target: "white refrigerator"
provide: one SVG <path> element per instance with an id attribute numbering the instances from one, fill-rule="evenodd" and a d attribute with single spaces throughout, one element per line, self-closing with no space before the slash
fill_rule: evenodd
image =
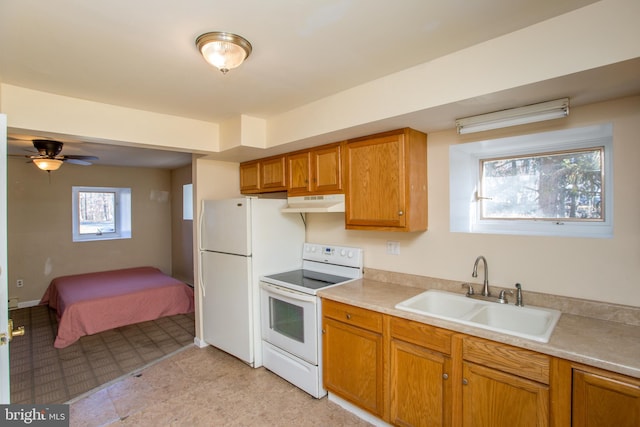
<path id="1" fill-rule="evenodd" d="M 200 290 L 202 299 L 203 337 L 205 342 L 237 357 L 253 367 L 262 367 L 262 355 L 260 325 L 259 278 L 264 275 L 299 269 L 302 263 L 302 250 L 305 239 L 305 229 L 302 217 L 280 212 L 287 204 L 285 199 L 244 198 L 203 201 L 200 222 Z"/>

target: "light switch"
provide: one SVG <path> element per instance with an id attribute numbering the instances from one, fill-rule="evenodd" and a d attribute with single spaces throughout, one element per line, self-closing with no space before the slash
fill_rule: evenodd
<path id="1" fill-rule="evenodd" d="M 399 255 L 400 253 L 400 242 L 396 241 L 387 241 L 387 254 L 395 255 Z"/>

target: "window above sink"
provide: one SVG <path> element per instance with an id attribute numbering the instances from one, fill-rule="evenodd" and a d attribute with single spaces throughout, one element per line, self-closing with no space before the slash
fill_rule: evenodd
<path id="1" fill-rule="evenodd" d="M 449 153 L 450 169 L 450 226 L 452 232 L 609 238 L 613 237 L 613 127 L 610 123 L 593 126 L 468 143 L 451 145 Z"/>

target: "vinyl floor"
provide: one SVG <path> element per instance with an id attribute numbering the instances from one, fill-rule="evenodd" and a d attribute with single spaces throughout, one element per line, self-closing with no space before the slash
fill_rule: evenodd
<path id="1" fill-rule="evenodd" d="M 10 345 L 10 367 L 11 401 L 18 404 L 63 403 L 130 373 L 193 343 L 195 328 L 194 314 L 171 316 L 123 327 L 89 336 L 82 337 L 79 341 L 63 349 L 55 349 L 53 345 L 57 329 L 56 313 L 45 306 L 36 306 L 9 311 L 9 315 L 14 321 L 14 326 L 25 326 L 26 334 L 20 337 L 15 337 Z"/>
<path id="2" fill-rule="evenodd" d="M 217 426 L 278 427 L 298 427 L 315 426 L 338 427 L 342 426 L 357 427 L 371 425 L 326 398 L 316 399 L 262 367 L 254 369 L 235 358 L 211 346 L 202 349 L 193 345 L 154 364 L 71 403 L 70 408 L 70 423 L 71 427 L 122 426 L 150 427 L 165 426 L 213 427 Z"/>

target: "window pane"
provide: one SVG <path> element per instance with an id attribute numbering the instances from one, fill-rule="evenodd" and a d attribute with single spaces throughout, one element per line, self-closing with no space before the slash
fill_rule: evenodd
<path id="1" fill-rule="evenodd" d="M 93 234 L 114 233 L 116 230 L 115 217 L 115 200 L 116 194 L 113 192 L 78 192 L 79 213 L 79 230 L 80 234 Z"/>
<path id="2" fill-rule="evenodd" d="M 304 308 L 276 298 L 270 297 L 270 306 L 271 328 L 275 331 L 281 334 L 299 342 L 304 343 Z"/>
<path id="3" fill-rule="evenodd" d="M 184 184 L 183 187 L 183 220 L 193 220 L 193 188 L 192 184 Z"/>
<path id="4" fill-rule="evenodd" d="M 557 153 L 549 153 L 481 161 L 481 191 L 479 197 L 481 204 L 481 216 L 485 219 L 534 219 L 588 221 L 603 221 L 602 199 L 604 201 L 603 188 L 603 147 L 591 149 Z"/>

